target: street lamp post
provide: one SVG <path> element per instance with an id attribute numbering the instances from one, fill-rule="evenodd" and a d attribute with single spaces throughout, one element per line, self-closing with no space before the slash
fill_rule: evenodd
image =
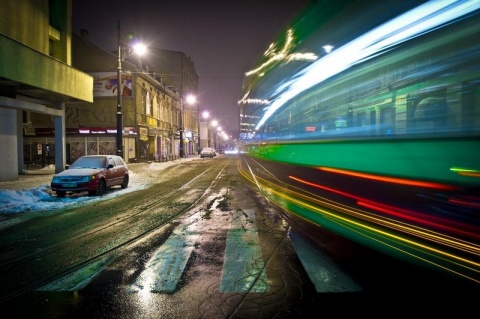
<path id="1" fill-rule="evenodd" d="M 122 50 L 123 50 L 123 39 L 120 26 L 120 21 L 118 21 L 117 33 L 118 51 L 118 56 L 117 79 L 117 105 L 116 120 L 117 124 L 116 133 L 116 154 L 123 158 L 124 157 L 123 150 L 123 124 L 122 101 L 122 97 L 123 89 L 121 76 L 122 72 L 122 62 L 124 58 Z M 138 43 L 134 48 L 135 52 L 140 55 L 144 53 L 146 48 L 142 44 Z"/>
<path id="2" fill-rule="evenodd" d="M 200 112 L 199 105 L 198 103 L 197 105 L 197 154 L 199 155 L 201 150 L 200 147 L 200 115 L 199 110 Z"/>
<path id="3" fill-rule="evenodd" d="M 218 124 L 218 121 L 216 120 L 212 120 L 210 123 L 211 127 L 213 127 L 213 132 L 214 133 L 210 132 L 210 127 L 209 130 L 209 134 L 211 138 L 211 145 L 210 143 L 209 147 L 215 148 L 216 134 L 216 132 L 215 131 Z"/>
<path id="4" fill-rule="evenodd" d="M 121 104 L 122 94 L 121 89 L 122 57 L 122 42 L 120 28 L 120 21 L 118 21 L 118 56 L 117 79 L 117 107 L 116 120 L 117 124 L 116 135 L 116 154 L 123 158 L 123 119 L 122 108 Z"/>
<path id="5" fill-rule="evenodd" d="M 205 110 L 198 116 L 199 120 L 199 138 L 198 151 L 200 152 L 203 147 L 209 147 L 209 134 L 208 132 L 210 123 L 209 122 L 209 112 Z"/>
<path id="6" fill-rule="evenodd" d="M 180 140 L 180 158 L 184 158 L 184 139 L 183 135 L 184 125 L 184 118 L 183 120 L 184 114 L 184 108 L 183 97 L 181 97 L 180 100 L 180 130 L 179 134 Z"/>
<path id="7" fill-rule="evenodd" d="M 180 101 L 180 150 L 180 157 L 183 158 L 185 157 L 184 144 L 184 135 L 183 137 L 184 129 L 184 100 L 183 96 L 181 96 Z M 187 95 L 186 99 L 186 103 L 189 104 L 194 104 L 196 101 L 196 97 L 192 95 Z"/>

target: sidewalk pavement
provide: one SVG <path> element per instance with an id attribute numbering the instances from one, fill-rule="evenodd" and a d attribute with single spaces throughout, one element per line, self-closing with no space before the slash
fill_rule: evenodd
<path id="1" fill-rule="evenodd" d="M 22 190 L 36 188 L 43 185 L 50 185 L 51 180 L 55 172 L 55 164 L 51 164 L 44 167 L 33 165 L 29 165 L 28 170 L 26 169 L 24 170 L 24 174 L 18 175 L 18 179 L 13 180 L 9 181 L 0 181 L 0 190 L 4 189 L 13 190 Z M 128 163 L 129 170 L 141 169 L 148 165 L 152 163 L 156 163 L 160 164 L 163 163 L 167 164 L 180 161 L 181 159 L 176 160 L 167 162 L 150 162 Z M 195 156 L 190 156 L 182 160 L 191 160 L 198 159 L 201 157 Z"/>
<path id="2" fill-rule="evenodd" d="M 36 188 L 42 185 L 47 184 L 49 185 L 53 175 L 55 174 L 55 165 L 49 165 L 42 168 L 38 166 L 30 165 L 28 170 L 24 170 L 24 174 L 18 175 L 18 179 L 9 181 L 0 181 L 0 189 L 20 190 Z"/>

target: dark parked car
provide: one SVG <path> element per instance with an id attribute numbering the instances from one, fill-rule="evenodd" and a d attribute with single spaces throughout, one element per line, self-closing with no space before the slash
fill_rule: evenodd
<path id="1" fill-rule="evenodd" d="M 115 155 L 92 155 L 90 156 L 83 156 L 74 161 L 70 166 L 67 166 L 65 170 L 53 176 L 51 183 L 51 189 L 56 192 L 57 196 L 63 197 L 68 193 L 75 193 L 84 191 L 88 191 L 88 195 L 103 195 L 109 187 L 119 186 L 123 189 L 128 187 L 129 179 L 129 172 L 128 167 L 124 160 L 119 156 Z"/>

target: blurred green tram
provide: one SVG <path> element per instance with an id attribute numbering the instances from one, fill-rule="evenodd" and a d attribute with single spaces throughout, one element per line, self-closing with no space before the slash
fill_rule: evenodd
<path id="1" fill-rule="evenodd" d="M 254 180 L 274 202 L 283 207 L 294 217 L 381 251 L 450 272 L 480 284 L 480 1 L 404 1 L 416 4 L 387 17 L 386 11 L 373 6 L 367 10 L 361 1 L 341 1 L 337 9 L 347 2 L 355 3 L 351 12 L 363 12 L 356 19 L 324 9 L 311 12 L 306 10 L 276 47 L 289 48 L 279 53 L 288 58 L 296 53 L 317 52 L 327 41 L 333 41 L 334 49 L 329 53 L 318 53 L 318 59 L 311 61 L 278 60 L 274 63 L 267 60 L 275 54 L 270 48 L 260 65 L 269 66 L 256 73 L 247 73 L 241 109 L 241 126 L 252 128 L 241 135 L 243 152 L 250 158 L 263 160 L 275 167 L 275 178 L 265 182 L 257 175 Z M 378 15 L 377 23 L 361 30 L 362 19 L 367 21 L 372 13 Z M 326 178 L 316 173 L 320 171 L 333 173 Z M 328 22 L 317 23 L 320 18 L 333 17 Z M 251 173 L 246 168 L 243 174 L 248 180 Z M 294 41 L 286 37 L 293 34 L 298 36 Z M 340 24 L 344 33 L 335 33 Z M 378 12 L 385 12 L 385 19 L 379 17 Z M 386 6 L 389 2 L 377 1 Z M 318 19 L 314 24 L 308 19 Z"/>
<path id="2" fill-rule="evenodd" d="M 477 188 L 480 184 L 480 19 L 477 9 L 463 16 L 458 17 L 419 35 L 374 52 L 340 72 L 291 97 L 266 119 L 263 124 L 242 141 L 244 150 L 266 159 L 300 165 L 332 167 L 370 173 L 435 181 Z M 336 59 L 335 50 L 316 61 L 317 66 L 307 65 L 303 70 L 277 78 L 274 71 L 268 77 L 270 88 L 260 81 L 255 84 L 270 95 L 261 98 L 274 102 L 291 93 L 284 88 L 305 80 L 301 76 L 314 70 L 321 78 L 323 70 L 335 67 L 344 54 Z M 260 119 L 268 112 L 268 107 L 244 107 L 247 118 Z M 310 41 L 309 45 L 321 46 L 321 41 Z M 255 93 L 255 87 L 251 87 L 251 94 Z"/>

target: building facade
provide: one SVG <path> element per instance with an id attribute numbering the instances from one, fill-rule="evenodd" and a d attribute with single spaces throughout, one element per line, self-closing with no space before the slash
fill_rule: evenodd
<path id="1" fill-rule="evenodd" d="M 121 105 L 123 128 L 122 136 L 123 156 L 127 162 L 156 161 L 164 161 L 179 158 L 181 118 L 183 114 L 185 155 L 196 155 L 197 114 L 186 109 L 182 113 L 182 98 L 179 87 L 185 87 L 180 80 L 170 85 L 159 73 L 148 70 L 148 65 L 140 62 L 132 63 L 139 60 L 135 57 L 120 62 L 122 67 L 120 88 L 121 92 Z M 66 159 L 69 164 L 82 155 L 107 154 L 116 154 L 117 122 L 117 90 L 119 86 L 117 82 L 118 55 L 97 46 L 89 41 L 87 31 L 83 29 L 80 35 L 72 34 L 72 64 L 77 68 L 88 73 L 94 78 L 93 93 L 93 103 L 80 102 L 68 103 L 65 110 L 65 133 Z M 31 118 L 34 125 L 31 130 L 26 131 L 25 139 L 26 149 L 33 149 L 41 143 L 49 150 L 43 164 L 55 161 L 52 157 L 53 151 L 56 147 L 54 140 L 54 127 L 50 115 L 36 114 Z M 193 82 L 195 86 L 188 85 L 195 93 L 199 77 L 193 72 L 197 80 Z M 190 77 L 179 74 L 176 78 L 170 75 L 170 79 L 186 79 Z M 182 52 L 177 56 L 185 56 Z"/>
<path id="2" fill-rule="evenodd" d="M 63 171 L 66 163 L 65 138 L 65 115 L 66 105 L 70 103 L 83 103 L 88 104 L 93 102 L 93 76 L 72 67 L 71 0 L 4 0 L 0 12 L 0 144 L 3 150 L 3 163 L 0 167 L 0 181 L 13 180 L 24 173 L 24 165 L 30 161 L 50 156 L 55 158 L 55 172 Z M 33 145 L 24 142 L 24 136 L 35 129 L 34 119 L 39 114 L 49 119 L 53 134 L 51 139 L 57 147 L 51 149 L 42 141 Z"/>
<path id="3" fill-rule="evenodd" d="M 184 156 L 199 154 L 199 135 L 198 106 L 185 105 L 184 98 L 187 94 L 197 95 L 198 89 L 198 77 L 191 59 L 182 52 L 149 48 L 147 56 L 142 58 L 128 57 L 121 62 L 121 83 L 117 83 L 118 52 L 110 52 L 89 42 L 87 30 L 82 30 L 80 35 L 71 34 L 71 1 L 42 1 L 43 7 L 34 5 L 32 0 L 7 0 L 6 9 L 0 12 L 0 70 L 0 133 L 1 145 L 15 151 L 8 154 L 4 173 L 0 171 L 0 180 L 15 179 L 24 172 L 25 164 L 47 165 L 54 164 L 56 172 L 62 171 L 66 165 L 82 155 L 115 154 L 117 150 L 118 90 L 121 89 L 122 135 L 123 156 L 127 162 L 171 160 L 180 157 L 180 143 L 183 143 Z M 35 22 L 35 26 L 28 26 L 24 21 Z"/>
<path id="4" fill-rule="evenodd" d="M 183 52 L 154 48 L 148 48 L 148 54 L 141 58 L 141 63 L 145 72 L 153 74 L 162 78 L 165 83 L 178 93 L 180 97 L 180 113 L 184 115 L 179 124 L 183 127 L 184 149 L 186 155 L 200 154 L 200 138 L 199 107 L 198 103 L 191 105 L 183 103 L 188 95 L 198 96 L 199 77 L 196 71 L 194 63 L 191 58 Z"/>

